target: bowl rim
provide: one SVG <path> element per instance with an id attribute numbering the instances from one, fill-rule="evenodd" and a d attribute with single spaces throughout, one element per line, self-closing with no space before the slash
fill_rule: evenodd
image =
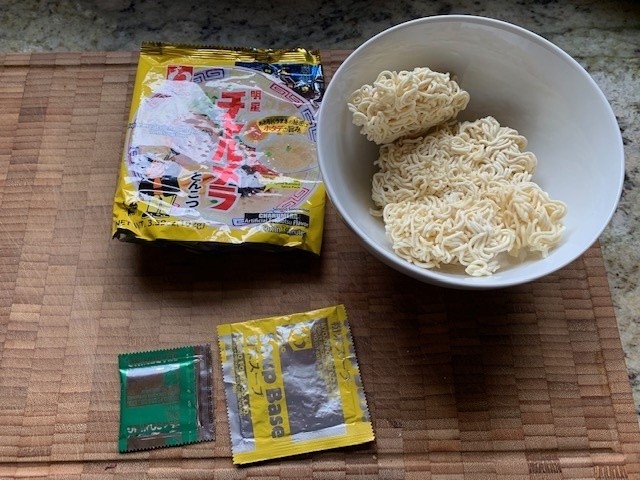
<path id="1" fill-rule="evenodd" d="M 423 17 L 403 22 L 388 28 L 371 37 L 350 53 L 333 74 L 326 88 L 325 96 L 332 91 L 333 79 L 349 66 L 350 61 L 372 44 L 393 32 L 419 24 L 469 22 L 483 25 L 513 33 L 542 47 L 561 58 L 577 71 L 590 85 L 592 90 L 604 106 L 608 116 L 607 122 L 617 130 L 616 143 L 612 147 L 612 160 L 618 160 L 621 166 L 616 191 L 616 200 L 612 202 L 602 224 L 597 228 L 597 235 L 583 248 L 577 250 L 561 262 L 542 268 L 536 273 L 517 278 L 503 279 L 494 276 L 482 277 L 462 276 L 458 278 L 444 275 L 435 270 L 419 267 L 405 260 L 374 242 L 354 223 L 354 218 L 341 203 L 333 199 L 339 198 L 331 184 L 324 182 L 325 188 L 330 200 L 344 222 L 357 236 L 369 252 L 375 255 L 380 261 L 404 274 L 424 282 L 451 288 L 488 290 L 525 284 L 541 278 L 563 268 L 581 256 L 594 244 L 611 221 L 618 206 L 623 187 L 625 171 L 625 157 L 621 132 L 611 105 L 599 86 L 583 66 L 562 49 L 542 36 L 522 27 L 505 21 L 483 16 L 458 14 Z M 318 141 L 318 163 L 323 181 L 326 173 L 322 143 Z M 323 126 L 322 117 L 326 102 L 322 101 L 320 106 L 318 117 L 318 140 L 322 137 Z"/>

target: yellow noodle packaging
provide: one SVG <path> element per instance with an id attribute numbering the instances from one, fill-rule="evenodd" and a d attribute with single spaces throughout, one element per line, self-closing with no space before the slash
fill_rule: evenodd
<path id="1" fill-rule="evenodd" d="M 324 90 L 323 73 L 318 52 L 301 49 L 284 50 L 226 49 L 144 42 L 141 49 L 113 212 L 113 236 L 124 241 L 156 241 L 177 242 L 208 249 L 234 245 L 306 250 L 319 255 L 322 240 L 325 197 L 316 158 L 316 116 Z"/>
<path id="2" fill-rule="evenodd" d="M 373 440 L 374 436 L 345 309 L 342 304 L 313 311 L 218 326 L 218 335 L 224 385 L 227 402 L 233 460 L 237 465 L 314 451 L 363 443 Z"/>

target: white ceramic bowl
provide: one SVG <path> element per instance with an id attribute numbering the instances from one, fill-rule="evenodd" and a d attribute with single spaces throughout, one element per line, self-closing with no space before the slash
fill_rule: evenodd
<path id="1" fill-rule="evenodd" d="M 612 217 L 620 196 L 624 172 L 624 156 L 620 132 L 613 112 L 605 97 L 588 73 L 566 53 L 545 39 L 522 28 L 497 20 L 472 16 L 450 15 L 422 18 L 395 26 L 373 37 L 353 52 L 339 68 L 329 83 L 320 111 L 318 137 L 319 163 L 328 194 L 339 214 L 371 253 L 388 265 L 416 279 L 437 285 L 468 289 L 486 289 L 517 285 L 540 278 L 566 265 L 584 253 L 597 239 Z M 434 70 L 455 73 L 461 86 L 470 93 L 471 99 L 467 108 L 458 118 L 471 121 L 491 114 L 504 126 L 513 127 L 529 139 L 528 149 L 538 156 L 538 167 L 533 179 L 555 199 L 563 200 L 568 206 L 563 241 L 546 258 L 530 260 L 503 268 L 490 277 L 475 277 L 420 268 L 400 258 L 393 252 L 381 219 L 370 216 L 371 180 L 378 148 L 358 132 L 346 105 L 348 96 L 363 84 L 372 83 L 382 70 L 407 70 L 424 65 Z"/>

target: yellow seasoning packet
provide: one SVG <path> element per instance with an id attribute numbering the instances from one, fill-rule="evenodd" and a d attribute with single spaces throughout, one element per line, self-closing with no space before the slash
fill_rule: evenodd
<path id="1" fill-rule="evenodd" d="M 243 464 L 308 452 L 363 443 L 374 440 L 374 435 L 346 313 L 343 304 L 312 311 L 218 326 L 219 346 L 228 411 L 233 459 L 234 464 Z"/>
<path id="2" fill-rule="evenodd" d="M 298 249 L 320 254 L 322 240 L 325 202 L 325 192 L 318 165 L 316 147 L 317 116 L 324 89 L 324 75 L 318 51 L 303 49 L 265 49 L 229 48 L 145 42 L 141 47 L 119 177 L 114 198 L 112 235 L 123 241 L 178 242 L 194 248 L 208 250 L 243 246 L 260 247 L 264 249 Z"/>

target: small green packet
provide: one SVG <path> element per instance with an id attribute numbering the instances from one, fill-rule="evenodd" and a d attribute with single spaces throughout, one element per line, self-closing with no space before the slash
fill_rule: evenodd
<path id="1" fill-rule="evenodd" d="M 218 326 L 219 347 L 229 421 L 233 463 L 243 464 L 315 451 L 364 443 L 375 440 L 345 307 L 337 305 L 312 311 Z"/>
<path id="2" fill-rule="evenodd" d="M 214 429 L 212 405 L 212 374 L 210 345 L 185 346 L 173 349 L 128 353 L 119 355 L 119 366 L 121 389 L 120 428 L 118 448 L 121 453 L 165 447 L 176 446 L 205 441 L 211 441 L 214 437 Z"/>

